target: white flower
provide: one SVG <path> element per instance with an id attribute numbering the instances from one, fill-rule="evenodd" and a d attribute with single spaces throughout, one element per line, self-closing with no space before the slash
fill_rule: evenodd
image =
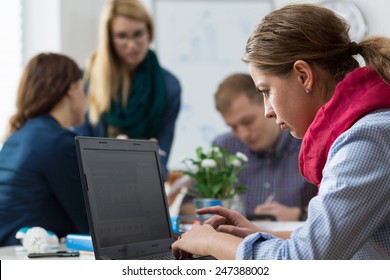
<path id="1" fill-rule="evenodd" d="M 240 167 L 241 165 L 241 161 L 239 159 L 235 159 L 230 163 L 235 167 Z"/>
<path id="2" fill-rule="evenodd" d="M 212 168 L 216 167 L 216 163 L 215 160 L 211 159 L 204 159 L 203 161 L 202 159 L 201 166 L 204 168 Z"/>
<path id="3" fill-rule="evenodd" d="M 244 154 L 240 152 L 237 152 L 236 155 L 237 158 L 244 162 L 248 162 L 248 157 Z"/>
<path id="4" fill-rule="evenodd" d="M 224 157 L 223 156 L 222 152 L 221 152 L 219 147 L 214 146 L 212 149 L 212 151 L 215 155 L 216 157 L 220 158 Z"/>
<path id="5" fill-rule="evenodd" d="M 193 174 L 197 174 L 199 172 L 199 168 L 195 165 L 192 165 L 190 169 L 190 170 Z"/>

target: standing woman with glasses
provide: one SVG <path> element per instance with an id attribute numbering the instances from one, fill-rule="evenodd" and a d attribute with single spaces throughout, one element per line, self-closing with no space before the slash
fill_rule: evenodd
<path id="1" fill-rule="evenodd" d="M 123 135 L 129 138 L 154 139 L 158 141 L 161 152 L 161 162 L 165 179 L 167 178 L 167 163 L 174 135 L 175 125 L 180 106 L 181 87 L 176 77 L 161 67 L 155 53 L 149 47 L 154 35 L 153 20 L 139 0 L 111 0 L 105 7 L 101 15 L 99 39 L 97 48 L 90 58 L 86 74 L 87 90 L 89 110 L 86 122 L 83 126 L 75 128 L 77 134 L 102 137 L 116 137 Z"/>

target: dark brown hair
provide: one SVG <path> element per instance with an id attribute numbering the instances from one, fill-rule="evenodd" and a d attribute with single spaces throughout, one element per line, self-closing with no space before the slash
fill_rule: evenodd
<path id="1" fill-rule="evenodd" d="M 72 83 L 76 82 L 82 78 L 82 73 L 80 69 L 74 61 L 68 57 L 63 55 L 51 53 L 42 53 L 32 58 L 28 63 L 22 75 L 17 92 L 16 107 L 16 112 L 11 118 L 9 122 L 9 129 L 7 136 L 22 127 L 27 120 L 48 112 L 65 96 Z"/>
<path id="2" fill-rule="evenodd" d="M 270 13 L 257 25 L 248 40 L 243 60 L 248 63 L 253 63 L 263 71 L 282 76 L 289 75 L 296 60 L 303 60 L 310 64 L 314 69 L 320 68 L 328 72 L 332 78 L 328 80 L 324 77 L 320 77 L 324 98 L 329 99 L 336 84 L 355 68 L 359 67 L 359 63 L 351 55 L 360 54 L 366 63 L 375 69 L 385 81 L 390 82 L 390 39 L 383 37 L 375 37 L 367 38 L 359 43 L 351 42 L 348 32 L 350 28 L 344 20 L 328 9 L 308 4 L 292 4 Z"/>
<path id="3" fill-rule="evenodd" d="M 240 73 L 236 73 L 229 76 L 224 79 L 220 84 L 214 97 L 215 99 L 215 104 L 216 108 L 219 112 L 223 114 L 230 108 L 231 104 L 238 96 L 243 95 L 247 96 L 250 101 L 263 105 L 263 96 L 257 92 L 254 82 L 249 74 Z"/>

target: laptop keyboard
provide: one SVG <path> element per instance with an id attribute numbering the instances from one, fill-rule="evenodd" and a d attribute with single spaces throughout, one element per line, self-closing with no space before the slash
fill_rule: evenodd
<path id="1" fill-rule="evenodd" d="M 170 252 L 166 252 L 168 253 L 163 253 L 155 255 L 149 256 L 147 256 L 136 258 L 136 260 L 174 260 L 176 259 L 174 255 Z"/>
<path id="2" fill-rule="evenodd" d="M 169 253 L 164 253 L 156 255 L 140 257 L 141 258 L 136 258 L 136 260 L 177 260 L 173 254 L 168 252 Z M 189 259 L 196 260 L 215 260 L 215 258 L 211 256 L 197 256 L 195 255 L 191 258 Z"/>

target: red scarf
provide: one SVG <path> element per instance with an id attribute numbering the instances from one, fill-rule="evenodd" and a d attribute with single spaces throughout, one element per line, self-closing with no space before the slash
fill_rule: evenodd
<path id="1" fill-rule="evenodd" d="M 332 144 L 340 135 L 351 127 L 354 123 L 367 114 L 375 110 L 385 108 L 390 108 L 390 86 L 384 82 L 376 72 L 371 67 L 363 67 L 355 70 L 347 75 L 345 79 L 338 84 L 330 101 L 320 108 L 314 120 L 307 130 L 303 139 L 299 156 L 300 169 L 303 176 L 310 182 L 319 186 L 322 179 L 322 171 L 327 160 L 328 153 Z"/>

